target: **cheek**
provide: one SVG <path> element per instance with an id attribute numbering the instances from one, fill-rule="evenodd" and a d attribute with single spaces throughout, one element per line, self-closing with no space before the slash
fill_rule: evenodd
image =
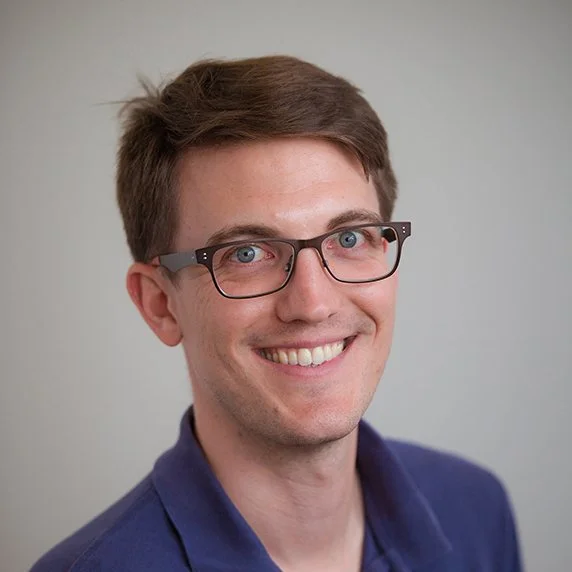
<path id="1" fill-rule="evenodd" d="M 202 352 L 200 357 L 207 355 L 222 358 L 234 358 L 252 334 L 265 320 L 265 316 L 269 315 L 268 301 L 262 298 L 256 299 L 238 300 L 228 299 L 220 295 L 211 283 L 203 284 L 188 284 L 180 309 L 178 318 L 183 331 L 183 342 L 189 357 L 196 357 L 198 352 Z"/>
<path id="2" fill-rule="evenodd" d="M 394 319 L 397 287 L 397 278 L 394 274 L 392 277 L 380 282 L 363 285 L 359 292 L 359 297 L 355 302 L 365 313 L 379 325 L 387 323 L 391 325 Z"/>
<path id="3" fill-rule="evenodd" d="M 177 319 L 183 335 L 183 345 L 188 358 L 194 362 L 203 359 L 208 355 L 212 355 L 213 349 L 211 340 L 218 339 L 217 333 L 216 304 L 214 287 L 201 277 L 195 280 L 189 279 L 182 281 L 177 300 Z"/>

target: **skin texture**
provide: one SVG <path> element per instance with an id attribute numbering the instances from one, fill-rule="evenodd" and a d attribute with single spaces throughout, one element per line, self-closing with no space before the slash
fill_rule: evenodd
<path id="1" fill-rule="evenodd" d="M 126 282 L 131 296 L 149 326 L 165 344 L 183 346 L 192 383 L 195 411 L 195 430 L 206 455 L 222 485 L 283 570 L 358 570 L 363 536 L 363 508 L 355 464 L 358 423 L 372 398 L 389 354 L 394 322 L 397 275 L 371 284 L 341 284 L 329 276 L 314 249 L 301 250 L 292 279 L 285 289 L 264 297 L 242 300 L 225 299 L 216 291 L 207 269 L 200 267 L 182 269 L 177 287 L 167 280 L 159 269 L 137 263 L 130 268 Z M 206 245 L 213 234 L 233 225 L 254 224 L 272 227 L 276 235 L 288 238 L 310 238 L 326 232 L 332 219 L 354 209 L 380 214 L 376 191 L 356 159 L 337 146 L 321 140 L 301 138 L 239 144 L 190 152 L 181 160 L 179 172 L 180 224 L 175 251 L 195 249 Z M 276 364 L 261 357 L 260 348 L 311 347 L 348 338 L 352 341 L 339 357 L 318 367 L 306 368 Z M 345 222 L 345 226 L 364 222 L 358 219 Z M 243 234 L 229 239 L 249 238 Z"/>

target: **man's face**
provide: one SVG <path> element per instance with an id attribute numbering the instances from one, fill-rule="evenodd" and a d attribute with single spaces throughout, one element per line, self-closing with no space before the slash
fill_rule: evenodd
<path id="1" fill-rule="evenodd" d="M 254 299 L 226 299 L 217 292 L 205 267 L 185 268 L 180 273 L 180 286 L 172 291 L 171 306 L 182 332 L 184 349 L 193 386 L 195 408 L 205 414 L 221 417 L 241 431 L 278 444 L 317 444 L 341 438 L 353 430 L 369 404 L 386 363 L 392 336 L 397 276 L 369 284 L 341 284 L 326 272 L 315 249 L 303 249 L 299 254 L 293 276 L 284 290 Z M 181 222 L 176 245 L 178 251 L 196 249 L 206 245 L 214 234 L 236 226 L 251 225 L 270 227 L 278 237 L 305 239 L 327 232 L 332 220 L 354 210 L 380 214 L 376 191 L 357 160 L 337 146 L 324 141 L 302 138 L 240 144 L 191 152 L 183 159 L 179 173 Z M 338 356 L 317 366 L 288 365 L 270 360 L 264 354 L 297 352 L 322 346 L 326 354 L 339 352 L 342 343 L 345 350 Z M 229 234 L 223 241 L 253 238 L 247 234 Z M 363 223 L 360 218 L 346 221 L 343 226 Z"/>

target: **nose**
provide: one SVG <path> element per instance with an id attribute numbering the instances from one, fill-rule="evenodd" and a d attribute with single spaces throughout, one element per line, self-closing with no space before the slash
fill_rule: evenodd
<path id="1" fill-rule="evenodd" d="M 326 320 L 334 315 L 339 311 L 343 298 L 342 285 L 334 280 L 323 265 L 321 258 L 317 251 L 311 248 L 305 248 L 299 252 L 295 265 L 294 271 L 287 286 L 276 294 L 276 312 L 279 319 L 285 322 L 301 321 L 307 323 L 318 323 Z"/>

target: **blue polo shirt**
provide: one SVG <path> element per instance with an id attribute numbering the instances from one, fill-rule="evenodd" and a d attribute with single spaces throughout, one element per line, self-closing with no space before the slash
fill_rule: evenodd
<path id="1" fill-rule="evenodd" d="M 515 527 L 508 498 L 500 482 L 489 472 L 457 457 L 407 443 L 383 439 L 363 420 L 359 427 L 357 466 L 362 483 L 366 512 L 366 530 L 363 553 L 362 572 L 519 572 L 521 568 Z M 228 497 L 210 468 L 194 435 L 191 407 L 182 419 L 178 443 L 157 460 L 152 473 L 113 506 L 50 551 L 36 563 L 31 572 L 255 572 L 275 572 L 279 570 L 258 538 Z"/>

